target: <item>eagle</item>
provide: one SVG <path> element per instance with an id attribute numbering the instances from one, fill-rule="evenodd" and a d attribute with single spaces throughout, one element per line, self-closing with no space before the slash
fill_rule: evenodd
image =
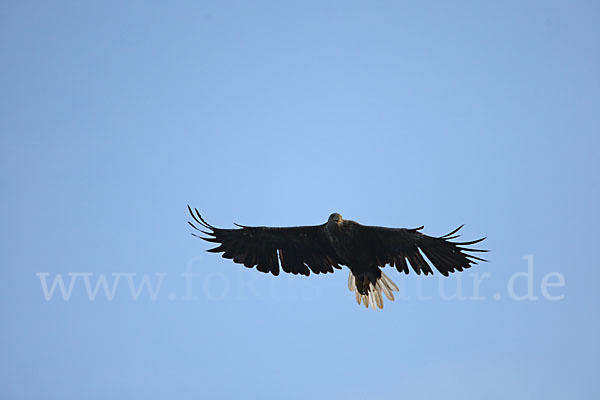
<path id="1" fill-rule="evenodd" d="M 339 213 L 332 213 L 323 225 L 286 227 L 246 226 L 235 224 L 238 228 L 230 229 L 216 228 L 205 221 L 199 212 L 188 205 L 189 212 L 194 222 L 188 221 L 189 225 L 204 236 L 192 233 L 196 237 L 219 245 L 206 251 L 216 253 L 223 253 L 222 257 L 251 268 L 255 267 L 259 271 L 277 276 L 282 268 L 284 272 L 309 276 L 311 272 L 316 274 L 333 272 L 344 265 L 349 268 L 348 288 L 355 293 L 357 303 L 374 309 L 383 307 L 383 295 L 393 302 L 394 292 L 399 290 L 396 284 L 380 269 L 388 265 L 408 275 L 410 268 L 417 274 L 434 274 L 431 265 L 444 276 L 469 268 L 478 261 L 488 261 L 472 254 L 489 251 L 468 247 L 483 241 L 485 237 L 476 240 L 460 242 L 451 240 L 460 237 L 457 233 L 463 225 L 445 235 L 438 237 L 429 236 L 420 232 L 424 226 L 412 229 L 361 225 L 355 221 L 343 219 Z"/>

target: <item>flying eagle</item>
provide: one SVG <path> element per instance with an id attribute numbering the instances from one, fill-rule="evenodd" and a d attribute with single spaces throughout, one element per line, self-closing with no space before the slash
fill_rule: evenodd
<path id="1" fill-rule="evenodd" d="M 466 247 L 480 242 L 486 238 L 464 242 L 450 241 L 460 236 L 456 234 L 462 226 L 441 237 L 426 236 L 419 231 L 425 227 L 410 229 L 366 226 L 350 220 L 344 220 L 339 213 L 332 213 L 325 224 L 313 226 L 281 227 L 266 227 L 237 225 L 238 229 L 224 229 L 213 227 L 203 219 L 197 209 L 193 210 L 188 206 L 189 211 L 196 224 L 187 221 L 196 230 L 208 236 L 193 235 L 207 241 L 220 244 L 208 252 L 221 253 L 223 257 L 250 268 L 256 267 L 258 271 L 279 275 L 280 265 L 284 272 L 309 276 L 311 271 L 315 274 L 333 272 L 345 264 L 350 270 L 348 284 L 349 290 L 355 292 L 357 302 L 369 306 L 383 308 L 382 292 L 390 301 L 394 300 L 393 292 L 399 289 L 380 269 L 388 264 L 400 272 L 409 273 L 409 265 L 418 274 L 434 274 L 430 264 L 444 276 L 469 268 L 478 261 L 487 261 L 468 253 L 488 251 Z"/>

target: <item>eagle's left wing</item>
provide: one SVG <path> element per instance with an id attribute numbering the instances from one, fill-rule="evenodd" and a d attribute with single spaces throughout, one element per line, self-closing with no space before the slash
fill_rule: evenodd
<path id="1" fill-rule="evenodd" d="M 399 272 L 409 273 L 409 264 L 418 275 L 422 272 L 426 275 L 434 273 L 429 263 L 424 259 L 423 254 L 443 276 L 447 276 L 451 273 L 469 268 L 478 261 L 488 261 L 468 253 L 475 252 L 485 252 L 489 251 L 467 247 L 482 241 L 486 238 L 463 242 L 450 241 L 460 236 L 455 234 L 461 229 L 462 225 L 453 231 L 443 236 L 437 237 L 432 237 L 419 232 L 424 226 L 414 229 L 392 228 L 373 226 L 366 226 L 357 224 L 356 231 L 357 238 L 364 246 L 373 264 L 383 267 L 387 264 L 394 266 Z"/>

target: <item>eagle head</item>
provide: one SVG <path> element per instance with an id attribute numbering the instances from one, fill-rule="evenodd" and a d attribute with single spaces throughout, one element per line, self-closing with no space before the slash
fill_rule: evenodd
<path id="1" fill-rule="evenodd" d="M 333 213 L 329 216 L 328 223 L 329 224 L 340 224 L 342 221 L 342 216 L 338 213 Z"/>

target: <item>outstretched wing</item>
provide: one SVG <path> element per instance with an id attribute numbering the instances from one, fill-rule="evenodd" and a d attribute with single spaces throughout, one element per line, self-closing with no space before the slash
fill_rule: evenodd
<path id="1" fill-rule="evenodd" d="M 462 225 L 453 231 L 441 237 L 433 237 L 425 235 L 419 232 L 423 227 L 412 229 L 390 228 L 359 225 L 356 230 L 359 240 L 363 242 L 373 263 L 382 267 L 388 264 L 395 267 L 399 272 L 409 273 L 409 264 L 418 275 L 422 272 L 426 275 L 434 273 L 429 263 L 424 259 L 423 254 L 443 276 L 447 276 L 451 273 L 469 268 L 478 261 L 488 261 L 471 254 L 473 252 L 485 252 L 489 251 L 467 247 L 482 241 L 486 238 L 464 242 L 450 241 L 459 237 L 461 235 L 455 235 L 462 227 Z"/>
<path id="2" fill-rule="evenodd" d="M 270 272 L 274 275 L 278 276 L 280 263 L 284 272 L 309 276 L 311 271 L 317 274 L 321 273 L 334 272 L 334 268 L 341 269 L 336 259 L 335 253 L 330 244 L 325 232 L 325 225 L 278 228 L 266 227 L 251 227 L 238 225 L 239 229 L 223 229 L 213 227 L 202 218 L 197 209 L 192 210 L 188 205 L 189 211 L 197 226 L 191 222 L 187 222 L 197 231 L 204 233 L 208 237 L 193 235 L 204 240 L 220 244 L 216 247 L 207 251 L 217 253 L 223 252 L 222 257 L 230 259 L 249 268 L 255 267 L 262 272 Z"/>

